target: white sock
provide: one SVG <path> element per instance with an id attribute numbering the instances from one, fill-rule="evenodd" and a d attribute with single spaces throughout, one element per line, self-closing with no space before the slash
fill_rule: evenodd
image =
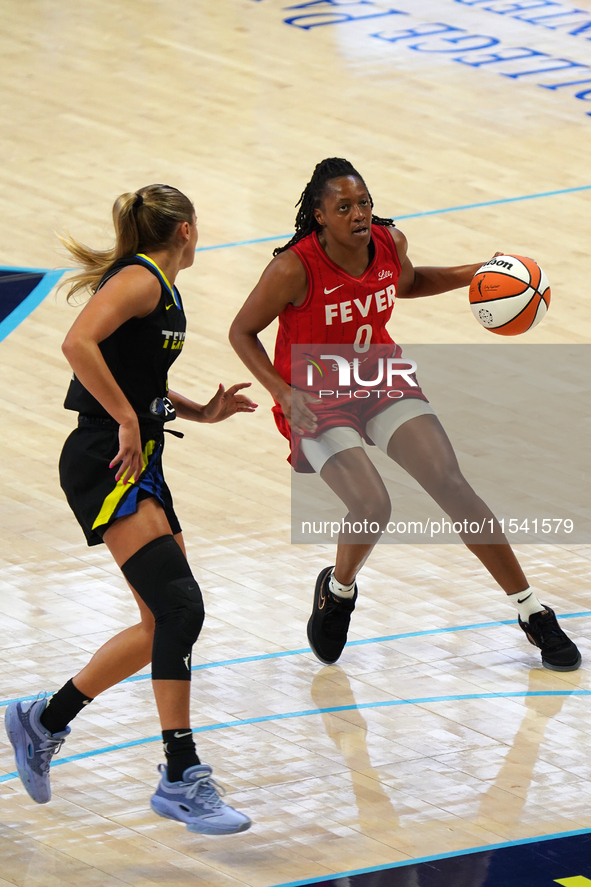
<path id="1" fill-rule="evenodd" d="M 521 592 L 508 595 L 508 599 L 511 601 L 518 611 L 520 617 L 523 622 L 528 622 L 531 615 L 543 611 L 544 607 L 539 601 L 534 591 L 529 587 Z"/>
<path id="2" fill-rule="evenodd" d="M 345 599 L 349 599 L 353 598 L 355 590 L 355 580 L 349 585 L 339 583 L 334 576 L 334 569 L 331 573 L 328 585 L 330 592 L 337 597 Z"/>

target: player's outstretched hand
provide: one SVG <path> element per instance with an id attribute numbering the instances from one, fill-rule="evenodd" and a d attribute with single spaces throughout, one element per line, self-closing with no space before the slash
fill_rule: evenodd
<path id="1" fill-rule="evenodd" d="M 216 393 L 208 403 L 203 407 L 202 414 L 202 421 L 206 423 L 215 423 L 228 418 L 238 412 L 254 412 L 258 405 L 244 395 L 236 393 L 245 388 L 250 387 L 251 383 L 241 383 L 233 385 L 226 390 L 221 383 Z"/>

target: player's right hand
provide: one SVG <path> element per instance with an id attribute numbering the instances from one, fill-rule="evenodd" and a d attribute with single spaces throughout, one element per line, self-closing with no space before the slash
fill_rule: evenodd
<path id="1" fill-rule="evenodd" d="M 306 405 L 310 403 L 321 403 L 321 400 L 308 393 L 295 389 L 291 389 L 280 402 L 283 412 L 293 432 L 302 435 L 308 433 L 314 433 L 317 428 L 317 421 L 315 413 Z"/>
<path id="2" fill-rule="evenodd" d="M 138 479 L 144 468 L 140 431 L 138 422 L 136 418 L 119 426 L 119 450 L 108 467 L 113 468 L 119 465 L 115 478 L 116 481 L 122 480 L 124 485 Z"/>

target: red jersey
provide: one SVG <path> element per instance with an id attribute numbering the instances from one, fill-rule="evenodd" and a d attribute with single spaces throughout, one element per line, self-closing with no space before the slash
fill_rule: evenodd
<path id="1" fill-rule="evenodd" d="M 385 328 L 393 309 L 401 267 L 395 244 L 388 228 L 372 224 L 372 239 L 375 250 L 374 256 L 361 278 L 352 277 L 329 258 L 320 243 L 316 232 L 305 237 L 291 248 L 301 260 L 306 271 L 308 289 L 305 302 L 299 308 L 290 304 L 279 316 L 279 328 L 275 350 L 274 366 L 285 381 L 291 385 L 291 344 L 353 344 L 364 346 L 394 342 Z"/>
<path id="2" fill-rule="evenodd" d="M 307 236 L 291 247 L 304 265 L 307 278 L 307 294 L 304 303 L 297 307 L 289 304 L 279 316 L 279 328 L 275 347 L 274 366 L 286 383 L 302 387 L 299 371 L 293 381 L 291 345 L 351 345 L 361 354 L 374 345 L 392 346 L 388 353 L 399 359 L 402 350 L 396 345 L 385 327 L 393 310 L 401 267 L 395 243 L 388 229 L 379 225 L 372 225 L 371 234 L 375 252 L 364 274 L 357 279 L 334 263 L 327 255 L 320 243 L 316 232 Z M 318 419 L 318 429 L 312 437 L 316 437 L 328 428 L 338 426 L 354 426 L 369 444 L 364 425 L 368 420 L 393 402 L 385 399 L 371 402 L 359 401 L 310 404 Z M 310 471 L 311 467 L 300 451 L 298 437 L 292 433 L 280 407 L 277 403 L 272 410 L 279 430 L 292 444 L 291 462 L 298 471 Z M 427 400 L 418 385 L 396 384 L 402 395 Z"/>

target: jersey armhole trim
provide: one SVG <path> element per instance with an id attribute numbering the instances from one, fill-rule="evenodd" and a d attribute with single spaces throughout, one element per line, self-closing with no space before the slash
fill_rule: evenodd
<path id="1" fill-rule="evenodd" d="M 303 310 L 308 307 L 312 297 L 312 274 L 307 259 L 296 249 L 295 246 L 290 248 L 295 254 L 302 264 L 306 277 L 306 284 L 307 288 L 305 300 L 301 305 L 297 306 L 292 303 L 288 303 L 292 310 L 297 312 Z"/>
<path id="2" fill-rule="evenodd" d="M 390 226 L 371 226 L 374 227 L 381 228 L 384 232 L 388 239 L 388 248 L 392 251 L 398 266 L 399 274 L 402 269 L 402 264 L 398 252 L 397 246 L 395 241 L 390 232 Z"/>

